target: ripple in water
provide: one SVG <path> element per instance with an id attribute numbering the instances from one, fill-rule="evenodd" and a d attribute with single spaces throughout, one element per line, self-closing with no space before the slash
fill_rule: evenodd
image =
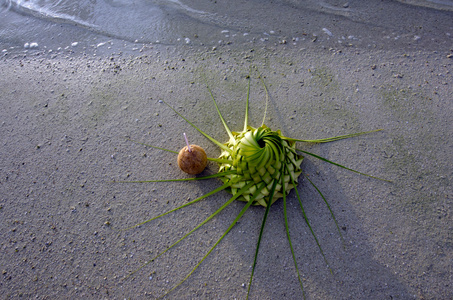
<path id="1" fill-rule="evenodd" d="M 157 39 L 167 44 L 184 35 L 185 23 L 196 22 L 204 22 L 209 19 L 214 19 L 214 15 L 199 10 L 193 9 L 177 0 L 156 1 L 138 0 L 134 1 L 124 0 L 84 1 L 62 0 L 9 0 L 2 6 L 22 14 L 28 15 L 51 22 L 68 24 L 81 27 L 102 35 L 128 41 L 139 41 L 145 43 L 155 42 Z"/>
<path id="2" fill-rule="evenodd" d="M 401 0 L 397 2 L 385 2 L 375 0 L 351 2 L 332 0 L 276 0 L 220 1 L 200 0 L 192 1 L 176 0 L 35 0 L 0 0 L 0 47 L 14 46 L 23 48 L 24 44 L 35 42 L 50 48 L 85 44 L 85 47 L 126 42 L 145 45 L 157 43 L 169 45 L 187 44 L 212 47 L 221 44 L 246 45 L 250 44 L 285 45 L 299 47 L 307 47 L 311 45 L 361 47 L 384 49 L 419 47 L 431 48 L 438 47 L 446 47 L 451 44 L 452 18 L 453 0 Z"/>

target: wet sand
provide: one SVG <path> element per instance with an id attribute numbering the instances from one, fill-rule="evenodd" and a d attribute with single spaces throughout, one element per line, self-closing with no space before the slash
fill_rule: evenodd
<path id="1" fill-rule="evenodd" d="M 127 279 L 123 278 L 194 227 L 229 199 L 229 195 L 223 192 L 177 212 L 131 230 L 121 230 L 192 200 L 220 186 L 220 181 L 153 183 L 132 184 L 113 181 L 188 177 L 177 168 L 175 155 L 134 143 L 130 139 L 174 150 L 184 147 L 183 132 L 187 133 L 191 142 L 202 146 L 210 157 L 219 156 L 219 150 L 159 100 L 165 100 L 206 132 L 222 142 L 228 140 L 205 86 L 207 80 L 231 129 L 242 130 L 249 66 L 255 66 L 265 78 L 271 96 L 265 124 L 295 138 L 312 139 L 382 128 L 378 133 L 322 145 L 304 145 L 300 147 L 362 172 L 388 179 L 391 183 L 364 177 L 307 157 L 302 167 L 328 200 L 341 229 L 343 242 L 323 201 L 306 180 L 300 179 L 299 190 L 307 214 L 331 269 L 331 273 L 305 223 L 293 191 L 288 200 L 289 225 L 307 299 L 452 299 L 453 224 L 452 219 L 453 134 L 452 127 L 452 53 L 448 50 L 377 50 L 349 47 L 294 47 L 278 44 L 270 47 L 238 47 L 223 45 L 214 50 L 153 46 L 134 56 L 46 55 L 4 56 L 0 62 L 1 119 L 0 178 L 0 261 L 2 298 L 54 298 L 130 299 L 156 298 L 182 280 L 231 223 L 244 204 L 236 202 L 183 242 Z M 191 277 L 169 295 L 168 299 L 245 299 L 264 208 L 251 208 Z M 250 296 L 254 299 L 302 299 L 285 231 L 282 200 L 272 206 L 264 234 Z M 250 125 L 259 126 L 263 116 L 265 94 L 256 72 L 252 75 Z M 216 164 L 210 164 L 206 173 L 216 173 Z"/>

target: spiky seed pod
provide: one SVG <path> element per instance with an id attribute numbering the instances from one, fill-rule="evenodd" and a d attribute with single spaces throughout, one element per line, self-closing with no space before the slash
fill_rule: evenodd
<path id="1" fill-rule="evenodd" d="M 246 131 L 238 132 L 232 132 L 234 139 L 224 144 L 233 151 L 223 151 L 219 158 L 223 160 L 228 160 L 228 163 L 220 163 L 220 172 L 235 170 L 235 174 L 226 175 L 220 179 L 225 183 L 231 182 L 231 187 L 226 190 L 234 195 L 243 187 L 253 181 L 255 183 L 237 199 L 248 202 L 260 183 L 265 182 L 266 186 L 254 200 L 252 205 L 261 205 L 265 207 L 269 204 L 273 204 L 277 200 L 283 196 L 283 188 L 281 182 L 281 177 L 284 176 L 284 181 L 285 187 L 284 189 L 286 196 L 293 187 L 291 177 L 296 184 L 301 171 L 300 166 L 304 157 L 296 153 L 295 142 L 284 137 L 280 131 L 273 131 L 265 125 L 255 128 L 248 126 Z M 277 183 L 272 199 L 270 199 L 270 192 L 276 179 Z"/>
<path id="2" fill-rule="evenodd" d="M 239 200 L 247 202 L 228 228 L 192 270 L 177 284 L 163 295 L 163 297 L 184 283 L 222 240 L 239 220 L 251 205 L 261 205 L 266 207 L 256 248 L 254 261 L 247 292 L 247 300 L 249 295 L 264 227 L 270 207 L 278 198 L 283 198 L 283 207 L 287 236 L 299 282 L 305 299 L 303 286 L 292 244 L 288 225 L 286 207 L 286 196 L 297 184 L 297 179 L 302 172 L 301 165 L 303 158 L 298 152 L 309 155 L 326 162 L 356 173 L 378 179 L 378 178 L 356 171 L 328 160 L 320 156 L 301 149 L 296 149 L 296 142 L 321 143 L 331 142 L 373 132 L 379 131 L 381 129 L 344 135 L 329 138 L 310 140 L 304 140 L 284 137 L 279 130 L 273 131 L 264 124 L 257 128 L 248 126 L 248 106 L 249 92 L 247 98 L 244 129 L 240 132 L 232 132 L 228 127 L 220 112 L 212 93 L 208 87 L 212 99 L 221 120 L 229 136 L 229 141 L 223 144 L 201 130 L 169 105 L 169 107 L 203 135 L 223 150 L 219 158 L 207 158 L 220 164 L 219 173 L 195 178 L 141 181 L 134 182 L 152 182 L 197 180 L 213 178 L 220 178 L 224 183 L 221 187 L 167 212 L 133 226 L 139 226 L 204 199 L 223 190 L 229 191 L 233 195 L 229 200 L 197 226 L 162 252 L 128 275 L 130 276 L 172 248 L 210 220 L 234 201 Z M 179 152 L 178 164 L 185 172 L 193 174 L 201 172 L 206 165 L 206 154 L 200 146 L 190 145 L 195 151 L 189 152 L 186 147 Z M 296 189 L 296 194 L 303 216 L 314 239 L 327 265 L 329 265 L 316 236 L 304 211 L 301 199 Z M 307 177 L 308 182 L 316 189 L 329 209 L 338 231 L 341 237 L 341 232 L 334 215 L 326 199 L 312 181 Z M 163 148 L 155 147 L 159 149 L 174 152 Z M 262 80 L 265 89 L 267 94 L 266 86 Z M 191 167 L 186 167 L 186 163 Z"/>
<path id="3" fill-rule="evenodd" d="M 197 145 L 190 145 L 190 152 L 187 146 L 186 146 L 180 150 L 177 161 L 179 166 L 181 170 L 189 174 L 195 175 L 201 173 L 205 168 L 207 164 L 207 156 L 203 148 Z"/>

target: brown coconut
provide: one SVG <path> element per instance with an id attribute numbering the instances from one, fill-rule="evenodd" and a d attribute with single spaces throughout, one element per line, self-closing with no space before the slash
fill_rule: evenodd
<path id="1" fill-rule="evenodd" d="M 207 156 L 203 148 L 197 145 L 190 145 L 191 152 L 189 151 L 187 146 L 186 146 L 180 150 L 177 161 L 179 166 L 181 170 L 189 174 L 193 174 L 193 175 L 201 173 L 205 168 L 207 164 Z"/>

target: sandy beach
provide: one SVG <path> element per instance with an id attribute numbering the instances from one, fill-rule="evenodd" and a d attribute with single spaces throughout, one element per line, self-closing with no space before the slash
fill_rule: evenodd
<path id="1" fill-rule="evenodd" d="M 314 139 L 376 129 L 384 129 L 372 134 L 321 145 L 299 143 L 301 148 L 353 169 L 392 181 L 388 182 L 362 176 L 309 157 L 302 164 L 304 171 L 328 200 L 342 232 L 343 242 L 326 205 L 308 181 L 301 178 L 298 188 L 305 210 L 329 264 L 325 262 L 304 220 L 294 192 L 288 197 L 288 217 L 292 240 L 307 299 L 453 299 L 453 217 L 452 213 L 453 141 L 452 47 L 449 36 L 441 46 L 418 47 L 400 44 L 396 48 L 335 44 L 327 40 L 310 39 L 296 46 L 289 43 L 224 44 L 204 47 L 152 45 L 135 54 L 115 53 L 104 55 L 31 52 L 1 56 L 0 62 L 0 271 L 0 299 L 156 299 L 184 278 L 229 226 L 245 203 L 235 202 L 188 238 L 129 278 L 124 277 L 164 250 L 218 209 L 231 196 L 224 192 L 134 229 L 125 229 L 196 198 L 220 186 L 219 180 L 158 183 L 120 183 L 116 181 L 165 179 L 190 177 L 178 169 L 174 154 L 144 146 L 131 140 L 179 151 L 185 144 L 182 134 L 186 133 L 192 143 L 202 146 L 210 157 L 218 157 L 219 149 L 189 125 L 160 100 L 168 103 L 207 133 L 220 141 L 228 140 L 206 87 L 208 83 L 230 128 L 237 131 L 242 130 L 249 71 L 252 66 L 250 101 L 250 125 L 259 127 L 263 118 L 266 96 L 257 74 L 264 76 L 270 96 L 265 124 L 293 138 Z M 245 299 L 259 231 L 265 209 L 253 206 L 190 278 L 168 295 L 167 299 Z M 282 200 L 271 207 L 264 233 L 250 295 L 250 299 L 303 299 L 286 235 Z M 217 173 L 217 165 L 210 162 L 204 174 Z"/>

